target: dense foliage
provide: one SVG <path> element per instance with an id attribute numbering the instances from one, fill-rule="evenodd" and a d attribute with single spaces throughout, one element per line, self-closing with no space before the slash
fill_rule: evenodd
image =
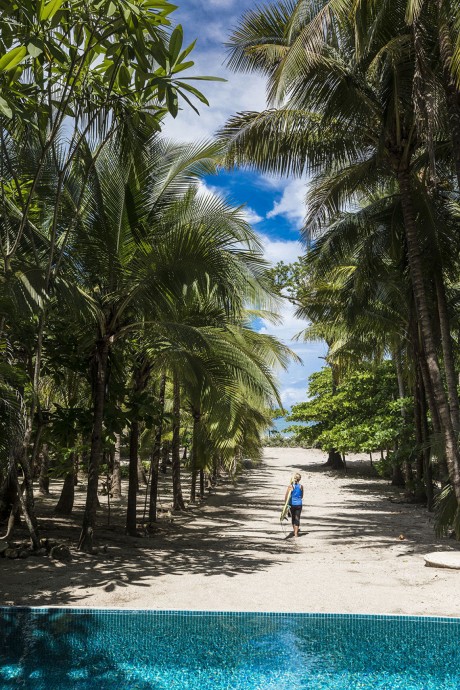
<path id="1" fill-rule="evenodd" d="M 126 532 L 134 536 L 138 530 L 137 489 L 143 473 L 142 458 L 149 468 L 148 521 L 155 522 L 159 465 L 171 460 L 174 509 L 184 509 L 180 469 L 184 447 L 189 449 L 187 461 L 192 477 L 191 500 L 195 501 L 197 476 L 204 494 L 204 473 L 213 474 L 221 467 L 234 474 L 245 457 L 259 458 L 271 407 L 280 404 L 272 368 L 286 365 L 291 353 L 274 339 L 251 330 L 252 319 L 263 311 L 268 315 L 276 303 L 259 243 L 241 212 L 223 198 L 201 191 L 200 179 L 216 170 L 223 151 L 215 144 L 178 145 L 160 138 L 163 119 L 206 99 L 189 81 L 210 78 L 193 75 L 192 45 L 182 46 L 182 27 L 171 28 L 170 17 L 175 7 L 164 0 L 55 0 L 1 3 L 0 38 L 0 519 L 7 521 L 5 538 L 9 540 L 20 513 L 28 528 L 34 549 L 40 546 L 40 525 L 35 508 L 34 481 L 39 474 L 40 491 L 47 493 L 50 475 L 65 478 L 57 513 L 72 512 L 75 476 L 87 476 L 87 493 L 79 549 L 92 552 L 102 480 L 114 497 L 120 497 L 121 453 L 129 460 Z"/>
<path id="2" fill-rule="evenodd" d="M 353 0 L 323 1 L 300 0 L 275 3 L 249 11 L 242 19 L 230 39 L 230 65 L 235 69 L 257 71 L 267 76 L 268 100 L 266 111 L 239 113 L 229 121 L 220 133 L 228 148 L 228 165 L 250 165 L 266 173 L 309 177 L 304 232 L 310 251 L 295 267 L 280 267 L 275 276 L 279 289 L 287 288 L 299 307 L 298 314 L 312 321 L 306 337 L 325 339 L 329 346 L 328 360 L 336 393 L 348 370 L 361 362 L 393 361 L 400 400 L 413 397 L 413 427 L 418 459 L 413 468 L 413 454 L 406 453 L 402 467 L 408 486 L 415 468 L 418 483 L 424 487 L 429 508 L 433 503 L 433 463 L 438 464 L 443 498 L 454 510 L 439 508 L 443 524 L 453 524 L 460 537 L 460 414 L 458 390 L 458 326 L 460 143 L 460 42 L 459 37 L 460 3 L 456 0 L 422 1 L 394 0 L 384 3 L 357 3 Z M 333 440 L 344 443 L 340 435 Z"/>

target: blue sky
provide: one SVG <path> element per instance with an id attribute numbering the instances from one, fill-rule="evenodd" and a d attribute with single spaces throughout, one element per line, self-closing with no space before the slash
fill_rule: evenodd
<path id="1" fill-rule="evenodd" d="M 200 104 L 200 116 L 185 107 L 175 120 L 169 119 L 164 128 L 165 135 L 184 141 L 209 139 L 228 118 L 239 111 L 265 109 L 265 80 L 258 75 L 233 73 L 225 68 L 226 52 L 225 43 L 238 20 L 245 10 L 254 7 L 254 3 L 247 0 L 189 0 L 183 2 L 172 16 L 175 22 L 182 24 L 187 42 L 197 39 L 197 45 L 191 56 L 196 66 L 193 71 L 197 74 L 224 77 L 228 82 L 202 82 L 197 84 L 209 101 L 210 108 Z M 286 262 L 294 261 L 303 252 L 299 232 L 305 212 L 306 182 L 300 180 L 274 178 L 247 171 L 231 171 L 207 179 L 205 185 L 212 191 L 223 194 L 236 205 L 245 204 L 248 219 L 261 238 L 267 260 L 273 262 L 282 260 Z M 295 318 L 293 306 L 286 301 L 281 310 L 283 320 L 282 324 L 261 324 L 260 328 L 282 340 L 301 357 L 304 365 L 292 364 L 287 372 L 279 372 L 279 380 L 282 400 L 286 407 L 306 399 L 307 376 L 324 365 L 325 344 L 291 340 L 307 324 Z"/>

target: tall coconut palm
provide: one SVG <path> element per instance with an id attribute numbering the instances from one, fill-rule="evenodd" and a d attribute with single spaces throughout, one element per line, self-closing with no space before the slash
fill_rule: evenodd
<path id="1" fill-rule="evenodd" d="M 315 45 L 305 40 L 303 28 L 311 19 L 304 17 L 292 26 L 286 5 L 286 15 L 269 38 L 266 34 L 266 17 L 271 11 L 255 10 L 244 18 L 232 39 L 232 63 L 241 68 L 262 70 L 269 75 L 270 97 L 279 107 L 260 113 L 247 113 L 232 118 L 222 132 L 228 144 L 228 162 L 254 165 L 263 170 L 278 173 L 307 173 L 316 177 L 316 204 L 311 207 L 307 220 L 308 233 L 313 233 L 332 215 L 365 194 L 376 192 L 383 181 L 396 180 L 400 196 L 413 292 L 427 370 L 440 418 L 447 462 L 457 497 L 460 501 L 460 467 L 454 422 L 443 382 L 422 262 L 415 192 L 419 176 L 428 164 L 414 113 L 412 97 L 415 70 L 412 31 L 402 31 L 397 40 L 375 46 L 365 61 L 361 61 L 355 45 L 356 34 L 350 17 L 330 17 L 326 23 L 319 21 Z M 441 111 L 437 111 L 438 127 L 434 144 L 441 150 L 448 138 Z M 281 48 L 274 60 L 273 44 Z M 394 16 L 398 26 L 403 23 Z"/>
<path id="2" fill-rule="evenodd" d="M 129 333 L 139 332 L 145 323 L 160 324 L 169 318 L 172 305 L 180 302 L 184 287 L 191 283 L 204 290 L 212 283 L 214 299 L 228 315 L 238 312 L 246 299 L 269 300 L 264 280 L 264 264 L 254 236 L 239 210 L 232 208 L 222 199 L 198 193 L 197 185 L 190 186 L 200 173 L 215 169 L 217 148 L 212 146 L 182 148 L 155 139 L 137 153 L 109 146 L 93 165 L 86 197 L 84 216 L 69 243 L 68 268 L 79 286 L 82 327 L 89 336 L 87 346 L 91 349 L 94 404 L 87 501 L 80 543 L 81 549 L 91 549 L 97 502 L 97 490 L 108 366 L 113 347 Z"/>

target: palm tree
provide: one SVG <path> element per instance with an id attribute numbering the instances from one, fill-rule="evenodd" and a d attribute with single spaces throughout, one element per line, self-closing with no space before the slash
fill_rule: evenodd
<path id="1" fill-rule="evenodd" d="M 198 188 L 190 186 L 200 173 L 214 170 L 219 149 L 209 146 L 183 148 L 162 142 L 156 138 L 137 153 L 121 151 L 114 145 L 107 148 L 93 165 L 85 201 L 85 215 L 69 243 L 69 272 L 73 272 L 81 297 L 78 305 L 81 310 L 80 321 L 86 333 L 93 333 L 86 346 L 92 350 L 93 422 L 86 508 L 79 547 L 91 550 L 97 503 L 97 491 L 108 367 L 113 347 L 130 333 L 141 332 L 144 323 L 158 326 L 168 320 L 182 297 L 184 286 L 189 284 L 205 291 L 212 283 L 213 299 L 229 315 L 238 312 L 246 299 L 270 300 L 263 278 L 264 265 L 253 234 L 240 213 L 220 198 L 198 194 Z"/>
<path id="2" fill-rule="evenodd" d="M 269 97 L 277 107 L 260 113 L 245 113 L 231 119 L 221 134 L 228 144 L 228 164 L 248 164 L 268 172 L 314 175 L 314 199 L 306 220 L 306 232 L 311 236 L 321 229 L 337 211 L 367 195 L 377 192 L 382 183 L 394 180 L 400 197 L 415 307 L 430 386 L 433 391 L 439 416 L 450 477 L 460 501 L 460 467 L 455 429 L 455 400 L 451 390 L 450 402 L 454 401 L 454 416 L 445 392 L 423 268 L 416 200 L 419 179 L 429 168 L 429 161 L 414 113 L 412 98 L 415 68 L 412 31 L 402 28 L 397 41 L 375 44 L 362 61 L 357 47 L 353 21 L 348 16 L 329 16 L 330 4 L 318 18 L 313 42 L 309 38 L 312 16 L 300 2 L 295 14 L 292 5 L 283 5 L 284 11 L 275 18 L 273 9 L 252 11 L 245 16 L 231 39 L 231 64 L 237 68 L 262 71 L 269 76 Z M 446 123 L 440 110 L 436 112 L 438 126 L 433 145 L 441 150 L 448 139 Z M 405 26 L 400 7 L 392 20 L 399 27 Z"/>

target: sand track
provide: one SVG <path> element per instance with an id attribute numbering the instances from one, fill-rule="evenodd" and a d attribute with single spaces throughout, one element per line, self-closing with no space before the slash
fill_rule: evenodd
<path id="1" fill-rule="evenodd" d="M 397 497 L 387 481 L 369 476 L 367 465 L 358 458 L 350 462 L 347 476 L 328 471 L 321 466 L 325 456 L 318 451 L 267 448 L 263 465 L 244 474 L 234 487 L 230 482 L 222 484 L 201 506 L 191 508 L 149 539 L 124 538 L 112 530 L 101 529 L 100 540 L 108 544 L 108 552 L 94 557 L 76 554 L 71 564 L 65 565 L 42 558 L 30 558 L 25 561 L 0 560 L 1 604 L 175 609 L 393 613 L 460 616 L 460 571 L 425 568 L 422 554 L 438 550 L 460 549 L 460 545 L 450 539 L 435 539 L 431 518 L 423 507 L 394 502 Z M 278 517 L 286 484 L 293 469 L 300 469 L 306 494 L 300 539 L 293 540 L 287 527 L 281 528 Z M 77 540 L 79 514 L 55 536 Z"/>

